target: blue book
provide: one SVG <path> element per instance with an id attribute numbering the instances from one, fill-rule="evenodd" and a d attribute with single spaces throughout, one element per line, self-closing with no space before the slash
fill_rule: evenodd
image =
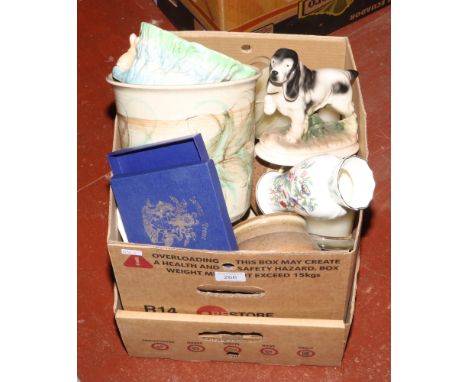
<path id="1" fill-rule="evenodd" d="M 113 171 L 111 184 L 129 242 L 174 247 L 214 250 L 238 250 L 214 162 L 208 158 L 201 135 L 190 138 L 184 138 L 185 142 L 172 141 L 131 149 L 123 150 L 109 154 L 109 162 Z M 161 147 L 165 154 L 156 153 Z M 192 152 L 187 155 L 187 150 Z"/>

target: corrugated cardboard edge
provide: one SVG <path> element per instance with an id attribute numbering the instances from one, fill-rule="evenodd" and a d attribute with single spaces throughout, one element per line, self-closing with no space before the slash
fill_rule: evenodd
<path id="1" fill-rule="evenodd" d="M 319 41 L 324 41 L 328 42 L 333 41 L 338 42 L 342 42 L 349 45 L 348 37 L 338 36 L 305 35 L 297 34 L 280 34 L 266 33 L 244 32 L 215 31 L 214 31 L 176 31 L 175 34 L 183 38 L 207 38 L 214 37 L 219 38 L 228 37 L 241 38 L 248 42 L 250 36 L 255 40 L 284 40 L 291 36 L 296 40 L 312 41 L 311 40 Z"/>
<path id="2" fill-rule="evenodd" d="M 304 318 L 291 318 L 269 317 L 255 317 L 220 315 L 188 314 L 182 313 L 161 313 L 149 312 L 131 311 L 116 309 L 115 316 L 116 319 L 124 319 L 147 320 L 150 314 L 152 321 L 178 321 L 183 322 L 188 321 L 196 323 L 208 323 L 245 324 L 253 324 L 263 326 L 269 326 L 273 324 L 276 326 L 291 326 L 292 323 L 295 326 L 311 327 L 332 328 L 346 329 L 346 323 L 341 320 L 312 319 Z"/>
<path id="3" fill-rule="evenodd" d="M 352 324 L 355 310 L 356 296 L 357 293 L 358 275 L 360 267 L 360 257 L 358 253 L 356 263 L 354 277 L 353 285 L 348 307 L 348 311 L 347 316 L 345 322 L 345 336 L 344 340 L 346 344 L 348 339 L 349 334 Z"/>
<path id="4" fill-rule="evenodd" d="M 358 92 L 354 91 L 353 94 L 353 101 L 356 107 L 357 104 L 359 112 L 358 129 L 359 145 L 360 148 L 359 153 L 362 158 L 367 160 L 368 158 L 367 129 L 367 114 L 364 105 L 362 93 L 362 89 L 360 85 L 360 80 L 358 76 L 355 81 L 354 87 L 356 87 L 360 90 Z M 346 46 L 345 60 L 344 64 L 345 68 L 349 68 L 357 70 L 352 51 L 351 45 L 348 37 L 344 37 Z"/>

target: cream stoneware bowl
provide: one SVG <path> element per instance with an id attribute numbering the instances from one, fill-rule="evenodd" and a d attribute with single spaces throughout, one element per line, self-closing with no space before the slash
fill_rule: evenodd
<path id="1" fill-rule="evenodd" d="M 235 226 L 234 233 L 240 250 L 259 250 L 285 252 L 298 252 L 320 250 L 307 232 L 306 222 L 304 218 L 294 213 L 273 213 L 275 214 L 261 215 L 247 220 Z"/>

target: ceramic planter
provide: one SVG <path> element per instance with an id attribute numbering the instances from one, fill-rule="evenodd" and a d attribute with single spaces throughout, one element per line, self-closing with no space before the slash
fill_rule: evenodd
<path id="1" fill-rule="evenodd" d="M 322 219 L 335 219 L 345 215 L 349 209 L 356 210 L 366 208 L 372 199 L 375 183 L 372 172 L 365 160 L 354 156 L 343 159 L 332 155 L 322 155 L 307 159 L 285 172 L 272 171 L 265 174 L 261 177 L 257 185 L 257 204 L 264 214 L 282 211 L 293 211 L 303 216 Z"/>
<path id="2" fill-rule="evenodd" d="M 116 121 L 121 141 L 122 148 L 133 147 L 194 134 L 201 133 L 210 158 L 214 160 L 220 180 L 231 221 L 235 221 L 241 218 L 249 208 L 254 154 L 254 139 L 255 122 L 254 118 L 255 84 L 261 73 L 257 72 L 255 76 L 241 80 L 202 85 L 178 86 L 150 86 L 125 84 L 113 80 L 111 74 L 105 79 L 113 87 L 117 112 Z"/>

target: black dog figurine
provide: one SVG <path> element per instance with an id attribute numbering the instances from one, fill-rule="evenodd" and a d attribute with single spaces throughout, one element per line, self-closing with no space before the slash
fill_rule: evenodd
<path id="1" fill-rule="evenodd" d="M 358 76 L 358 72 L 354 70 L 344 70 L 328 68 L 312 70 L 308 68 L 300 61 L 297 53 L 293 49 L 281 48 L 271 57 L 269 76 L 264 106 L 264 113 L 271 116 L 276 110 L 291 119 L 291 127 L 286 136 L 287 141 L 294 143 L 300 141 L 305 129 L 304 124 L 307 114 L 311 114 L 328 105 L 338 113 L 346 118 L 354 113 L 354 105 L 352 101 L 352 93 L 351 82 Z"/>

